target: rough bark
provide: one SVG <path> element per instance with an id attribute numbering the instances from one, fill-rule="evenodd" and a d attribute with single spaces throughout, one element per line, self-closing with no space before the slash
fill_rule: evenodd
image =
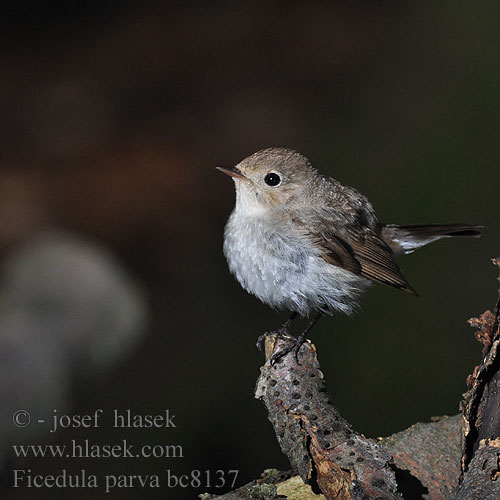
<path id="1" fill-rule="evenodd" d="M 477 450 L 474 454 L 467 470 L 459 486 L 455 500 L 496 500 L 500 499 L 500 439 L 494 440 L 482 440 Z"/>
<path id="2" fill-rule="evenodd" d="M 463 449 L 461 464 L 461 475 L 457 499 L 480 498 L 486 500 L 500 499 L 500 292 L 494 312 L 486 311 L 480 317 L 469 320 L 470 324 L 480 330 L 476 334 L 477 339 L 483 344 L 483 358 L 481 363 L 477 366 L 467 380 L 469 390 L 465 394 L 461 406 L 463 417 L 462 437 Z M 500 258 L 492 260 L 500 269 Z"/>
<path id="3" fill-rule="evenodd" d="M 391 456 L 380 444 L 357 433 L 341 416 L 329 397 L 314 347 L 310 342 L 306 342 L 300 351 L 300 364 L 296 363 L 293 354 L 285 356 L 279 363 L 272 365 L 268 362 L 262 367 L 256 390 L 256 397 L 263 400 L 268 412 L 282 450 L 288 457 L 293 469 L 297 471 L 304 482 L 310 484 L 314 492 L 324 494 L 327 499 L 335 498 L 343 500 L 370 498 L 396 499 L 401 497 L 397 490 L 395 472 L 391 466 Z M 286 339 L 278 339 L 270 335 L 265 342 L 267 355 L 285 347 Z"/>
<path id="4" fill-rule="evenodd" d="M 405 498 L 423 498 L 435 500 L 447 500 L 453 497 L 460 474 L 460 463 L 461 451 L 460 440 L 462 419 L 460 414 L 452 417 L 445 416 L 433 419 L 431 423 L 418 423 L 403 431 L 380 440 L 387 450 L 393 456 L 394 464 L 398 471 L 397 476 L 399 488 L 403 493 Z"/>
<path id="5" fill-rule="evenodd" d="M 275 499 L 282 498 L 307 500 L 320 499 L 361 500 L 418 499 L 441 500 L 500 500 L 500 294 L 494 312 L 487 311 L 478 318 L 470 320 L 471 325 L 480 328 L 475 337 L 483 344 L 483 359 L 467 380 L 469 388 L 461 405 L 462 414 L 451 417 L 439 417 L 428 423 L 418 423 L 406 430 L 385 438 L 370 439 L 355 431 L 341 415 L 329 397 L 313 344 L 306 342 L 300 352 L 299 365 L 292 354 L 287 355 L 273 366 L 268 362 L 273 353 L 281 349 L 287 341 L 270 335 L 266 340 L 266 362 L 257 381 L 255 397 L 262 400 L 265 405 L 282 451 L 286 454 L 292 467 L 302 481 L 275 471 L 231 493 L 217 497 L 203 497 L 224 500 Z M 495 259 L 494 263 L 500 267 L 500 259 Z"/>

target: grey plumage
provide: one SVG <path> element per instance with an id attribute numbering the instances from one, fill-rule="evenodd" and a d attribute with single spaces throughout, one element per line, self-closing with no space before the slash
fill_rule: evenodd
<path id="1" fill-rule="evenodd" d="M 417 294 L 403 275 L 394 257 L 441 238 L 456 236 L 479 236 L 481 226 L 447 225 L 398 226 L 380 224 L 368 199 L 356 190 L 318 172 L 303 155 L 293 150 L 281 148 L 269 148 L 251 155 L 233 168 L 219 168 L 234 178 L 236 189 L 236 205 L 226 225 L 224 244 L 224 251 L 231 271 L 244 288 L 272 307 L 283 308 L 305 315 L 312 311 L 330 312 L 338 310 L 348 314 L 354 310 L 360 293 L 374 281 Z"/>

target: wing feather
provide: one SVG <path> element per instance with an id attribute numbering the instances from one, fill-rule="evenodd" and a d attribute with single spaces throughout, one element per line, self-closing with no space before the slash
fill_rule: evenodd
<path id="1" fill-rule="evenodd" d="M 380 238 L 376 232 L 369 228 L 356 229 L 352 228 L 344 228 L 339 234 L 332 231 L 324 231 L 314 237 L 315 243 L 323 250 L 322 257 L 329 263 L 343 268 L 373 281 L 398 288 L 418 296 L 418 294 L 405 278 L 399 266 L 395 260 L 393 253 L 389 246 Z"/>

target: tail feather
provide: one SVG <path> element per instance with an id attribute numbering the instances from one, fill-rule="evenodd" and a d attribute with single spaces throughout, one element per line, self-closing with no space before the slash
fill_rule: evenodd
<path id="1" fill-rule="evenodd" d="M 401 226 L 389 224 L 387 225 L 381 224 L 379 227 L 381 237 L 389 246 L 396 255 L 408 254 L 425 245 L 443 238 L 456 237 L 480 237 L 483 226 L 475 225 L 459 224 L 439 225 L 441 224 L 423 225 L 413 225 Z"/>

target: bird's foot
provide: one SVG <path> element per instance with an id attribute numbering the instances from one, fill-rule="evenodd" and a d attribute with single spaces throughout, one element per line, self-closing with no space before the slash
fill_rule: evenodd
<path id="1" fill-rule="evenodd" d="M 266 332 L 258 337 L 256 344 L 257 348 L 262 352 L 264 345 L 266 337 L 272 335 L 276 336 L 277 339 L 283 339 L 290 335 L 289 332 L 289 328 L 287 324 L 283 324 L 277 329 L 272 331 Z"/>
<path id="2" fill-rule="evenodd" d="M 298 312 L 292 312 L 290 316 L 278 329 L 268 332 L 266 332 L 258 338 L 256 344 L 258 349 L 262 351 L 263 349 L 264 343 L 267 336 L 272 335 L 276 336 L 279 340 L 290 336 L 289 329 L 292 324 L 298 315 Z"/>
<path id="3" fill-rule="evenodd" d="M 277 329 L 273 331 L 265 333 L 258 338 L 256 344 L 258 349 L 262 351 L 266 337 L 269 335 L 274 335 L 277 341 L 279 339 L 285 341 L 287 345 L 273 354 L 272 355 L 269 360 L 271 365 L 275 365 L 278 361 L 289 353 L 293 351 L 296 363 L 299 365 L 298 355 L 301 347 L 305 342 L 308 334 L 323 314 L 322 311 L 318 311 L 305 329 L 297 338 L 290 335 L 289 330 L 291 325 L 299 313 L 293 312 L 288 320 Z"/>
<path id="4" fill-rule="evenodd" d="M 291 352 L 293 352 L 294 358 L 297 365 L 301 365 L 299 361 L 298 356 L 300 349 L 306 340 L 306 335 L 303 333 L 297 337 L 293 337 L 289 336 L 281 338 L 287 342 L 287 345 L 273 354 L 270 359 L 271 366 L 273 366 L 282 358 Z"/>

